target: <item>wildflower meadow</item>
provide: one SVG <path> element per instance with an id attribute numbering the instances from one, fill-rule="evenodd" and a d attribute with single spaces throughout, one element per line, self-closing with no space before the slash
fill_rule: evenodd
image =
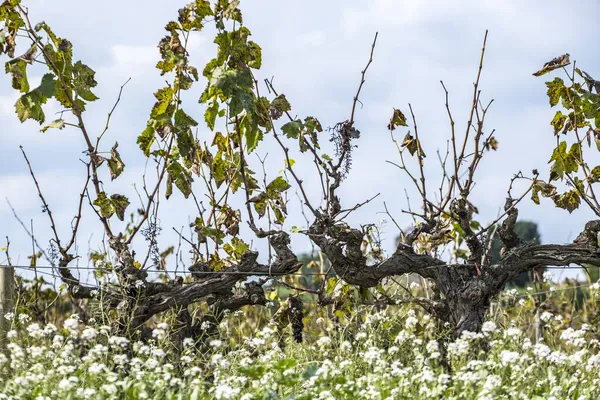
<path id="1" fill-rule="evenodd" d="M 248 323 L 245 311 L 230 312 L 212 331 L 208 322 L 205 327 L 206 335 L 194 340 L 186 338 L 176 345 L 177 330 L 172 321 L 155 323 L 149 339 L 133 340 L 116 334 L 113 328 L 93 319 L 84 323 L 76 313 L 59 322 L 42 325 L 26 313 L 7 315 L 12 327 L 8 334 L 7 352 L 0 356 L 0 399 L 251 399 L 469 399 L 596 399 L 600 394 L 600 325 L 594 312 L 600 301 L 600 285 L 593 284 L 585 292 L 558 284 L 541 305 L 531 293 L 506 292 L 478 333 L 465 331 L 457 338 L 428 314 L 409 306 L 391 307 L 386 310 L 353 314 L 342 326 L 328 317 L 307 313 L 304 342 L 298 344 L 293 340 L 290 327 L 281 328 L 269 318 L 256 316 L 256 325 Z"/>

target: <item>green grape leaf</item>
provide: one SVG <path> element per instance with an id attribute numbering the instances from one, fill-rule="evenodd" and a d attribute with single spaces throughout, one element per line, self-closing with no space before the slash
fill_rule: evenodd
<path id="1" fill-rule="evenodd" d="M 155 130 L 152 126 L 148 125 L 144 131 L 139 135 L 137 139 L 137 143 L 142 151 L 143 151 L 145 156 L 149 158 L 151 147 L 154 141 L 154 134 Z"/>
<path id="2" fill-rule="evenodd" d="M 580 195 L 577 189 L 574 189 L 561 195 L 554 196 L 554 201 L 557 207 L 565 209 L 571 213 L 580 206 L 581 199 Z"/>
<path id="3" fill-rule="evenodd" d="M 175 183 L 175 186 L 181 191 L 185 198 L 188 198 L 191 193 L 192 189 L 192 185 L 193 179 L 190 172 L 182 166 L 179 162 L 175 161 L 171 161 L 167 169 L 168 174 L 168 178 L 170 178 L 171 183 Z M 167 198 L 172 194 L 172 188 L 171 191 L 167 190 Z"/>
<path id="4" fill-rule="evenodd" d="M 552 107 L 558 104 L 561 97 L 567 93 L 567 89 L 564 84 L 564 81 L 560 78 L 556 77 L 553 81 L 546 82 L 546 86 L 548 87 L 547 94 L 549 98 L 550 106 Z"/>
<path id="5" fill-rule="evenodd" d="M 33 119 L 39 122 L 40 124 L 44 122 L 45 116 L 41 106 L 46 103 L 47 99 L 51 97 L 55 94 L 56 82 L 54 75 L 50 73 L 43 76 L 40 86 L 20 97 L 15 104 L 17 115 L 20 121 L 23 122 L 28 119 Z"/>
<path id="6" fill-rule="evenodd" d="M 154 95 L 158 101 L 155 104 L 151 112 L 151 118 L 155 118 L 162 114 L 166 112 L 170 105 L 174 94 L 173 87 L 168 86 L 158 90 Z"/>
<path id="7" fill-rule="evenodd" d="M 564 127 L 566 119 L 566 117 L 561 111 L 557 111 L 554 117 L 551 122 L 551 124 L 554 128 L 554 134 L 557 135 Z"/>
<path id="8" fill-rule="evenodd" d="M 115 213 L 115 208 L 111 200 L 107 196 L 105 192 L 100 192 L 97 199 L 92 203 L 99 207 L 100 214 L 105 218 L 109 218 Z"/>
<path id="9" fill-rule="evenodd" d="M 289 138 L 293 139 L 297 139 L 299 136 L 301 132 L 304 127 L 304 125 L 301 120 L 297 119 L 297 120 L 292 121 L 285 124 L 281 127 L 282 132 Z"/>
<path id="10" fill-rule="evenodd" d="M 278 176 L 266 186 L 266 193 L 269 198 L 274 199 L 281 193 L 287 190 L 291 187 L 289 183 L 282 177 Z"/>
<path id="11" fill-rule="evenodd" d="M 123 221 L 124 219 L 125 211 L 127 207 L 128 207 L 130 203 L 127 197 L 123 195 L 118 194 L 115 194 L 111 195 L 110 200 L 113 205 L 116 214 L 119 220 Z"/>
<path id="12" fill-rule="evenodd" d="M 41 132 L 46 132 L 47 130 L 51 128 L 55 128 L 60 130 L 64 128 L 65 126 L 65 121 L 61 119 L 58 119 L 51 122 L 45 126 L 41 129 Z"/>
<path id="13" fill-rule="evenodd" d="M 107 162 L 111 177 L 111 181 L 115 179 L 123 172 L 125 165 L 122 160 L 118 151 L 117 152 L 118 142 L 116 142 L 111 151 L 111 158 Z"/>
<path id="14" fill-rule="evenodd" d="M 10 61 L 5 64 L 5 72 L 12 74 L 12 87 L 18 90 L 23 93 L 27 93 L 30 89 L 26 73 L 27 63 L 20 59 L 15 59 Z"/>
<path id="15" fill-rule="evenodd" d="M 95 94 L 91 92 L 91 88 L 95 87 L 98 84 L 95 80 L 95 71 L 80 61 L 77 61 L 73 67 L 73 84 L 76 94 L 84 100 L 87 101 L 93 101 L 99 99 Z"/>
<path id="16" fill-rule="evenodd" d="M 402 110 L 396 109 L 394 108 L 393 114 L 389 124 L 388 125 L 388 130 L 394 131 L 393 130 L 398 126 L 408 126 L 407 121 L 405 115 L 400 111 Z"/>

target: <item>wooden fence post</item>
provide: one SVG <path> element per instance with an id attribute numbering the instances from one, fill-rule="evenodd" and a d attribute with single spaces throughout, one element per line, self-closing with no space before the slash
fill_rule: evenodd
<path id="1" fill-rule="evenodd" d="M 10 328 L 10 321 L 6 321 L 5 314 L 14 312 L 14 268 L 6 266 L 1 266 L 0 269 L 0 351 L 5 351 L 7 343 L 6 336 L 7 333 Z"/>

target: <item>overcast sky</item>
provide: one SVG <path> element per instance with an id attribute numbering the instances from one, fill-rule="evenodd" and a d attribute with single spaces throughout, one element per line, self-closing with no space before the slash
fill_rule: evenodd
<path id="1" fill-rule="evenodd" d="M 543 79 L 531 75 L 552 57 L 568 52 L 591 76 L 600 76 L 600 54 L 598 48 L 600 5 L 597 0 L 579 1 L 568 5 L 563 1 L 404 1 L 382 0 L 360 1 L 306 1 L 241 0 L 244 22 L 263 51 L 263 66 L 258 75 L 262 78 L 274 78 L 275 87 L 292 101 L 293 113 L 299 116 L 315 115 L 325 127 L 349 118 L 352 101 L 376 31 L 380 32 L 373 60 L 361 98 L 363 105 L 356 113 L 356 125 L 362 134 L 354 154 L 354 168 L 341 189 L 343 206 L 350 207 L 380 192 L 380 196 L 350 218 L 354 225 L 380 219 L 384 200 L 400 224 L 408 226 L 411 220 L 400 212 L 407 207 L 404 188 L 414 195 L 409 179 L 385 160 L 398 161 L 386 127 L 394 106 L 408 113 L 408 102 L 413 106 L 427 157 L 427 175 L 434 190 L 439 179 L 435 151 L 444 148 L 449 131 L 440 79 L 448 89 L 455 119 L 463 132 L 485 30 L 489 33 L 481 85 L 483 100 L 495 99 L 487 120 L 488 131 L 495 127 L 500 150 L 483 158 L 472 200 L 480 210 L 479 220 L 484 224 L 496 218 L 503 204 L 510 178 L 521 169 L 526 173 L 537 167 L 547 178 L 547 163 L 554 143 L 549 123 L 555 111 L 549 108 Z M 104 142 L 107 151 L 116 140 L 126 165 L 125 174 L 113 184 L 105 179 L 107 192 L 126 192 L 137 207 L 131 184 L 140 181 L 145 161 L 134 140 L 144 128 L 154 100 L 152 93 L 165 84 L 154 66 L 159 59 L 157 43 L 165 35 L 163 28 L 186 2 L 144 1 L 123 1 L 25 0 L 34 22 L 45 20 L 59 36 L 70 39 L 74 46 L 74 56 L 96 70 L 98 101 L 89 105 L 85 118 L 94 136 L 100 133 L 121 85 L 131 76 Z M 24 145 L 62 233 L 67 236 L 76 207 L 77 195 L 86 176 L 79 160 L 85 147 L 79 131 L 71 128 L 41 134 L 36 122 L 19 123 L 13 108 L 18 95 L 10 86 L 10 76 L 1 75 L 0 84 L 0 243 L 10 236 L 13 260 L 25 264 L 31 251 L 30 239 L 18 224 L 4 198 L 8 198 L 27 225 L 33 220 L 36 236 L 44 248 L 50 238 L 49 226 L 18 146 Z M 563 243 L 574 239 L 593 214 L 583 207 L 571 215 L 546 201 L 539 207 L 527 200 L 520 207 L 520 217 L 538 222 L 543 242 Z M 177 194 L 162 204 L 163 247 L 173 243 L 172 227 L 181 228 L 194 214 L 195 206 Z M 210 31 L 193 35 L 189 49 L 193 62 L 200 70 L 215 53 Z M 103 230 L 88 210 L 78 243 L 81 255 L 98 246 Z M 278 148 L 267 141 L 257 153 L 268 156 L 271 178 L 284 165 Z M 200 81 L 186 99 L 185 110 L 202 122 L 203 108 L 196 102 L 205 84 Z M 393 251 L 393 241 L 397 233 L 388 223 L 385 243 L 386 251 Z M 304 224 L 296 206 L 286 227 Z M 315 179 L 309 167 L 300 169 L 308 183 Z M 308 250 L 307 242 L 293 236 L 297 248 Z M 50 121 L 59 107 L 51 104 L 46 113 Z M 201 126 L 199 136 L 210 140 L 208 130 Z M 41 77 L 41 72 L 31 77 L 33 88 Z"/>

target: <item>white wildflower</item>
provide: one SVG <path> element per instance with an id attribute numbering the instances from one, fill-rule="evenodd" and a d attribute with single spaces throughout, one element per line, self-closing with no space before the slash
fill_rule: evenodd
<path id="1" fill-rule="evenodd" d="M 501 364 L 505 366 L 517 363 L 519 361 L 520 357 L 519 353 L 513 351 L 503 350 L 500 354 L 500 360 Z"/>
<path id="2" fill-rule="evenodd" d="M 166 355 L 165 351 L 159 348 L 154 348 L 156 349 L 153 349 L 151 354 L 152 354 L 153 357 L 164 358 Z"/>
<path id="3" fill-rule="evenodd" d="M 522 334 L 521 330 L 519 328 L 515 327 L 511 327 L 505 331 L 504 336 L 506 338 L 511 338 L 515 339 L 519 338 Z"/>
<path id="4" fill-rule="evenodd" d="M 440 357 L 439 347 L 439 343 L 435 340 L 431 340 L 427 343 L 426 348 L 426 350 L 429 354 L 430 358 L 434 358 L 435 359 Z"/>
<path id="5" fill-rule="evenodd" d="M 497 328 L 496 324 L 492 321 L 487 321 L 483 323 L 481 331 L 487 336 L 496 332 Z"/>
<path id="6" fill-rule="evenodd" d="M 91 375 L 98 375 L 102 373 L 106 370 L 106 366 L 102 364 L 96 363 L 92 363 L 88 368 L 88 373 Z"/>
<path id="7" fill-rule="evenodd" d="M 68 378 L 64 378 L 58 383 L 58 387 L 60 390 L 67 391 L 68 391 L 74 387 L 75 383 L 72 379 Z M 71 377 L 76 379 L 78 379 L 75 377 Z"/>
<path id="8" fill-rule="evenodd" d="M 208 330 L 211 326 L 211 322 L 207 321 L 206 321 L 202 322 L 202 323 L 200 327 L 203 330 Z"/>
<path id="9" fill-rule="evenodd" d="M 164 329 L 156 328 L 152 330 L 152 337 L 156 338 L 159 340 L 164 340 L 166 337 L 166 332 Z"/>
<path id="10" fill-rule="evenodd" d="M 410 316 L 406 319 L 405 324 L 406 329 L 411 329 L 415 327 L 418 322 L 418 320 L 417 318 L 413 316 Z"/>
<path id="11" fill-rule="evenodd" d="M 381 359 L 381 357 L 383 350 L 374 347 L 370 347 L 366 352 L 362 353 L 362 358 L 370 364 L 371 364 Z"/>
<path id="12" fill-rule="evenodd" d="M 79 325 L 79 320 L 77 315 L 73 314 L 68 318 L 64 321 L 63 326 L 66 329 L 70 331 L 74 331 L 78 329 Z"/>
<path id="13" fill-rule="evenodd" d="M 599 354 L 595 354 L 591 356 L 588 360 L 587 364 L 588 368 L 592 369 L 590 368 L 600 367 L 600 352 Z"/>
<path id="14" fill-rule="evenodd" d="M 118 389 L 116 385 L 111 383 L 112 384 L 106 384 L 101 387 L 102 391 L 110 395 L 113 395 L 117 393 L 118 391 Z"/>
<path id="15" fill-rule="evenodd" d="M 469 352 L 469 343 L 466 341 L 461 339 L 457 339 L 457 340 L 453 342 L 448 345 L 448 353 L 451 355 L 460 356 L 467 355 Z"/>
<path id="16" fill-rule="evenodd" d="M 586 331 L 580 330 L 575 330 L 569 327 L 562 332 L 560 336 L 560 339 L 573 346 L 580 347 L 586 344 L 584 336 Z"/>
<path id="17" fill-rule="evenodd" d="M 352 348 L 352 344 L 349 341 L 345 340 L 340 345 L 340 350 L 346 352 L 350 352 Z"/>
<path id="18" fill-rule="evenodd" d="M 21 386 L 25 388 L 28 387 L 30 382 L 25 378 L 20 376 L 18 376 L 14 378 L 14 383 L 17 387 Z"/>
<path id="19" fill-rule="evenodd" d="M 25 314 L 19 314 L 18 318 L 20 322 L 24 324 L 27 323 L 31 321 L 31 317 L 29 315 Z"/>
<path id="20" fill-rule="evenodd" d="M 414 336 L 412 333 L 405 330 L 401 331 L 400 331 L 394 341 L 398 344 L 402 344 L 414 338 Z"/>
<path id="21" fill-rule="evenodd" d="M 81 335 L 81 338 L 85 340 L 92 340 L 98 336 L 98 332 L 95 328 L 91 327 L 86 327 L 83 331 Z"/>
<path id="22" fill-rule="evenodd" d="M 126 348 L 129 343 L 129 341 L 127 338 L 119 336 L 110 336 L 108 340 L 109 345 L 116 347 Z"/>
<path id="23" fill-rule="evenodd" d="M 547 322 L 553 318 L 553 314 L 547 311 L 545 311 L 540 315 L 540 319 L 544 322 Z"/>
<path id="24" fill-rule="evenodd" d="M 157 323 L 157 328 L 161 329 L 166 331 L 169 330 L 169 325 L 167 323 L 163 322 L 162 322 L 158 324 Z"/>
<path id="25" fill-rule="evenodd" d="M 214 394 L 216 399 L 230 399 L 234 398 L 240 393 L 240 389 L 238 388 L 234 388 L 230 386 L 227 384 L 219 384 L 215 389 L 215 390 Z"/>
<path id="26" fill-rule="evenodd" d="M 42 337 L 44 333 L 39 324 L 37 323 L 31 323 L 31 324 L 27 326 L 27 330 L 30 337 L 37 339 L 41 338 Z"/>
<path id="27" fill-rule="evenodd" d="M 125 354 L 117 354 L 113 356 L 113 360 L 116 365 L 123 365 L 127 364 L 128 360 L 128 356 Z"/>
<path id="28" fill-rule="evenodd" d="M 557 365 L 561 365 L 565 364 L 568 359 L 568 356 L 563 353 L 559 351 L 554 351 L 547 357 L 548 361 Z"/>

